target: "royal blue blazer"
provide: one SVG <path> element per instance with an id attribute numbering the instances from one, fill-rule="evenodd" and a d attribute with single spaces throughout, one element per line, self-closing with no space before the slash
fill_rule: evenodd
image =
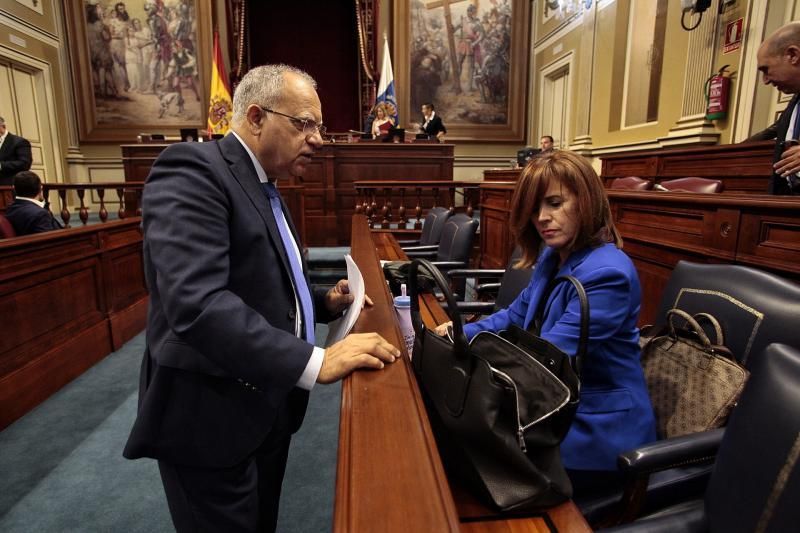
<path id="1" fill-rule="evenodd" d="M 556 251 L 547 247 L 541 254 L 529 285 L 510 306 L 480 321 L 463 327 L 469 339 L 482 330 L 497 331 L 506 329 L 512 324 L 527 329 L 532 323 L 537 306 L 550 279 L 558 275 L 572 275 L 582 283 L 587 293 L 590 309 L 590 327 L 588 349 L 582 372 L 580 403 L 572 426 L 561 446 L 562 460 L 567 469 L 616 471 L 616 461 L 619 454 L 656 439 L 655 420 L 640 362 L 639 333 L 637 323 L 641 301 L 641 290 L 636 270 L 631 260 L 612 243 L 594 248 L 586 248 L 571 254 L 563 266 L 558 267 L 559 257 Z M 580 308 L 576 291 L 570 283 L 561 283 L 554 290 L 545 308 L 541 336 L 572 356 L 576 353 L 579 334 Z"/>

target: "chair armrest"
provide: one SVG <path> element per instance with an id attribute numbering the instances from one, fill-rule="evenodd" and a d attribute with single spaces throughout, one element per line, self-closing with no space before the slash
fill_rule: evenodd
<path id="1" fill-rule="evenodd" d="M 462 314 L 490 314 L 494 312 L 494 303 L 491 302 L 468 301 L 470 302 L 457 302 L 457 311 Z"/>
<path id="2" fill-rule="evenodd" d="M 711 430 L 658 441 L 624 453 L 619 456 L 617 462 L 619 470 L 627 475 L 635 475 L 646 474 L 688 464 L 709 462 L 713 460 L 724 436 L 725 428 Z"/>
<path id="3" fill-rule="evenodd" d="M 448 277 L 470 278 L 475 277 L 486 278 L 490 277 L 499 279 L 505 273 L 505 269 L 456 269 L 448 272 Z"/>
<path id="4" fill-rule="evenodd" d="M 466 266 L 465 262 L 457 261 L 433 261 L 430 263 L 438 268 L 443 271 L 447 270 L 448 272 L 453 269 L 462 268 Z"/>
<path id="5" fill-rule="evenodd" d="M 422 245 L 420 246 L 415 246 L 403 247 L 402 250 L 407 253 L 409 252 L 430 251 L 438 251 L 438 245 Z"/>
<path id="6" fill-rule="evenodd" d="M 502 283 L 486 283 L 475 285 L 474 289 L 479 296 L 489 293 L 496 295 L 500 288 Z"/>
<path id="7" fill-rule="evenodd" d="M 434 250 L 428 251 L 412 251 L 404 250 L 406 254 L 409 259 L 420 258 L 435 259 L 437 255 L 437 250 Z"/>
<path id="8" fill-rule="evenodd" d="M 420 245 L 420 240 L 418 239 L 416 240 L 398 240 L 397 243 L 402 246 L 415 246 Z"/>

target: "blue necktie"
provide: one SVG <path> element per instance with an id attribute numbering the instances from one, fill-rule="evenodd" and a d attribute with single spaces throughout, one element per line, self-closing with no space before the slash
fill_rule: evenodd
<path id="1" fill-rule="evenodd" d="M 314 343 L 314 321 L 313 306 L 309 288 L 302 270 L 302 266 L 297 256 L 290 231 L 283 212 L 279 193 L 273 183 L 262 183 L 263 188 L 267 195 L 283 243 L 284 249 L 290 263 L 297 296 L 301 306 L 303 322 L 305 327 L 306 339 L 309 343 Z"/>

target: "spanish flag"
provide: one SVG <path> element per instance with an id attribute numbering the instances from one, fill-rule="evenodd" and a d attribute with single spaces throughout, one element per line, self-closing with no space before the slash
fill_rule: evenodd
<path id="1" fill-rule="evenodd" d="M 219 44 L 219 36 L 216 30 L 214 36 L 213 63 L 212 70 L 210 94 L 210 103 L 208 111 L 208 118 L 207 127 L 209 138 L 213 134 L 225 134 L 228 132 L 232 115 L 232 98 Z"/>

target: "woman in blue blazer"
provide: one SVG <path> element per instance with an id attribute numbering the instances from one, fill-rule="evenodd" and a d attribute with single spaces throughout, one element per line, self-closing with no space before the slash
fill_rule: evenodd
<path id="1" fill-rule="evenodd" d="M 628 256 L 621 251 L 622 240 L 613 223 L 610 207 L 601 180 L 584 157 L 567 151 L 556 151 L 532 160 L 522 172 L 512 202 L 511 227 L 524 254 L 519 266 L 536 265 L 530 284 L 509 307 L 475 323 L 465 325 L 464 332 L 470 339 L 481 330 L 500 331 L 513 324 L 528 329 L 545 287 L 555 276 L 572 275 L 582 283 L 588 296 L 590 311 L 590 326 L 588 350 L 582 371 L 581 398 L 573 424 L 561 446 L 562 459 L 577 491 L 610 481 L 616 477 L 616 459 L 619 454 L 656 439 L 654 416 L 640 362 L 639 334 L 637 324 L 641 301 L 641 290 L 636 270 Z M 572 356 L 576 353 L 579 334 L 580 309 L 577 294 L 571 284 L 563 283 L 556 287 L 546 304 L 541 336 Z M 441 333 L 446 326 L 437 328 Z"/>

